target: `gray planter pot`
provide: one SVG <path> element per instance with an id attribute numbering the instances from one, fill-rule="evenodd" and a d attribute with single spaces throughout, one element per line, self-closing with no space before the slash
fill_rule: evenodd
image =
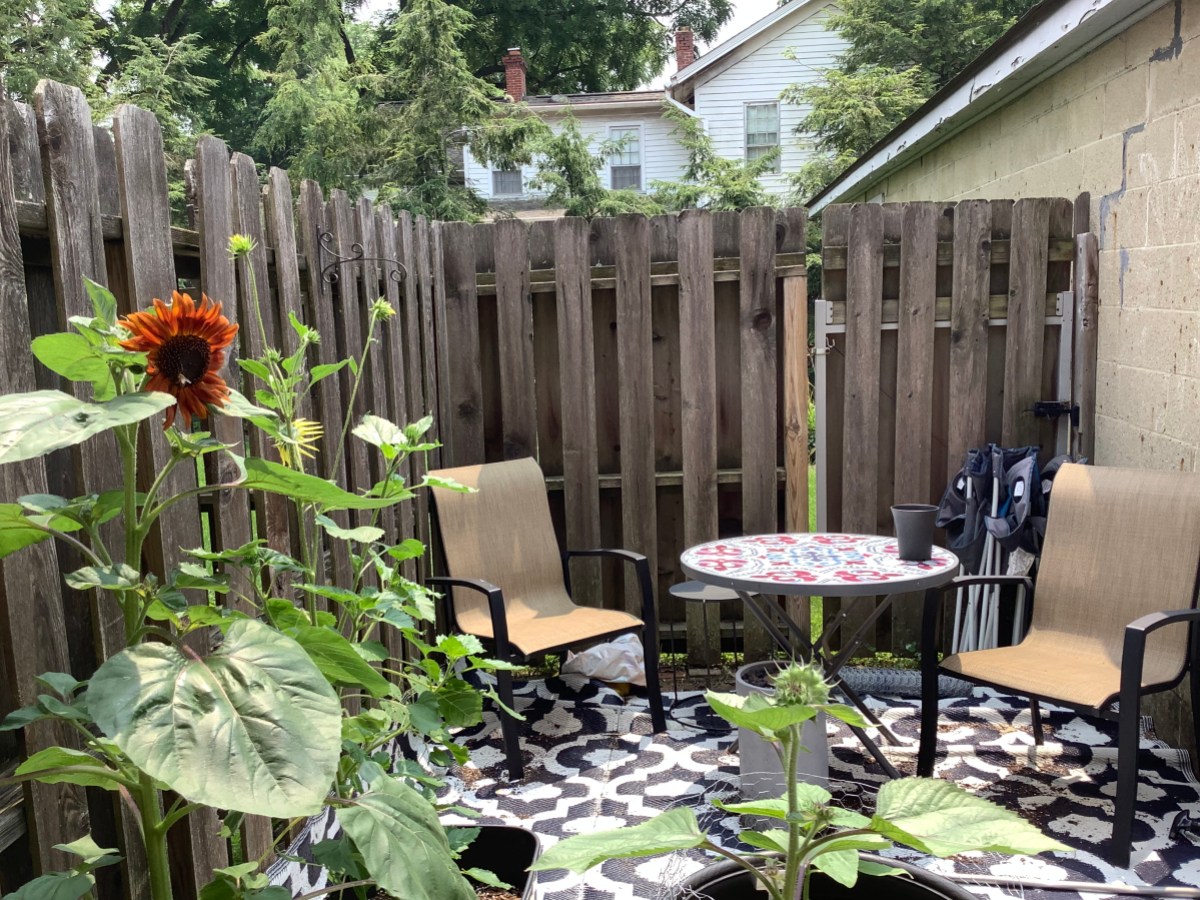
<path id="1" fill-rule="evenodd" d="M 755 733 L 744 729 L 739 729 L 739 755 L 742 800 L 773 799 L 783 796 L 787 787 L 781 762 L 775 748 Z M 828 749 L 825 728 L 825 718 L 823 714 L 805 724 L 802 730 L 802 745 L 808 752 L 802 750 L 797 753 L 797 773 L 799 781 L 825 785 L 828 781 Z M 739 696 L 747 696 L 752 693 L 769 694 L 773 692 L 746 681 L 746 676 L 753 672 L 774 672 L 781 664 L 771 661 L 746 664 L 735 675 L 736 691 Z"/>

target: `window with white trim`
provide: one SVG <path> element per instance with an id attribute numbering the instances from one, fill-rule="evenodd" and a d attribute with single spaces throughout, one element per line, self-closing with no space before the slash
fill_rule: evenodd
<path id="1" fill-rule="evenodd" d="M 612 126 L 609 130 L 609 139 L 620 146 L 609 157 L 610 170 L 610 185 L 613 190 L 627 189 L 637 191 L 642 190 L 641 128 L 637 126 Z"/>
<path id="2" fill-rule="evenodd" d="M 492 195 L 496 197 L 520 197 L 523 192 L 523 182 L 521 169 L 515 168 L 492 170 Z"/>
<path id="3" fill-rule="evenodd" d="M 745 105 L 745 151 L 747 161 L 755 161 L 773 152 L 776 154 L 772 171 L 779 172 L 780 168 L 777 150 L 780 146 L 779 131 L 779 105 L 776 101 L 775 102 L 749 103 Z"/>

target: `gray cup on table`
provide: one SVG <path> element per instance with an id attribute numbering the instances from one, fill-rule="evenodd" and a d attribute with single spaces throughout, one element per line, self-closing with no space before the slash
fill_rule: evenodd
<path id="1" fill-rule="evenodd" d="M 930 504 L 900 504 L 891 506 L 898 545 L 898 555 L 901 560 L 910 561 L 925 561 L 931 557 L 933 534 L 938 507 Z"/>

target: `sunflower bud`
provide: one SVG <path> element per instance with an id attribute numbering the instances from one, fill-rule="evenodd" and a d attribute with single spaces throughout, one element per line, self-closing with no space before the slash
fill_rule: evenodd
<path id="1" fill-rule="evenodd" d="M 772 680 L 777 704 L 781 706 L 798 705 L 810 706 L 827 704 L 830 696 L 830 684 L 825 681 L 823 673 L 817 665 L 809 663 L 802 665 L 792 663 L 779 671 Z"/>
<path id="2" fill-rule="evenodd" d="M 235 234 L 230 236 L 228 246 L 228 251 L 231 257 L 235 260 L 248 256 L 255 248 L 255 242 L 251 236 L 240 234 Z"/>
<path id="3" fill-rule="evenodd" d="M 396 314 L 395 310 L 385 298 L 379 297 L 373 304 L 371 310 L 371 314 L 374 320 L 378 321 L 385 320 L 392 317 Z"/>

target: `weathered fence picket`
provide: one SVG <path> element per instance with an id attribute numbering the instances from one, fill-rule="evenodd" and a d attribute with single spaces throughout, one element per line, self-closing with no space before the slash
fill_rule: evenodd
<path id="1" fill-rule="evenodd" d="M 1063 316 L 1074 256 L 1072 206 L 1068 200 L 1035 198 L 1015 201 L 966 200 L 955 204 L 863 204 L 830 207 L 823 212 L 823 297 L 816 309 L 818 436 L 818 524 L 822 529 L 890 534 L 892 502 L 938 502 L 948 479 L 962 465 L 967 449 L 992 441 L 1009 446 L 1040 444 L 1044 458 L 1067 449 L 1068 429 L 1034 415 L 1034 402 L 1084 396 L 1095 371 L 1084 365 L 1072 376 L 1072 319 Z M 911 652 L 918 637 L 919 603 L 901 601 L 867 633 L 867 649 Z M 871 610 L 873 600 L 835 601 L 826 598 L 825 618 L 841 615 L 843 633 L 852 632 Z"/>

